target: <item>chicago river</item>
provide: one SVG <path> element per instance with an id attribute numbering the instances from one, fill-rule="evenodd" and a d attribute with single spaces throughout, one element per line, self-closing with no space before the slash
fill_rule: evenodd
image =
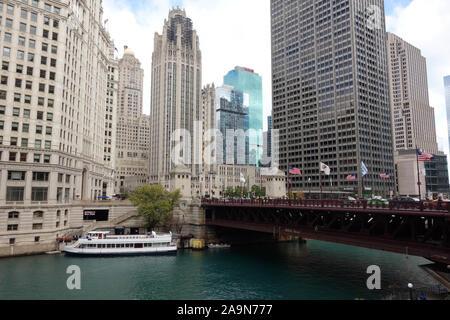
<path id="1" fill-rule="evenodd" d="M 21 257 L 0 259 L 0 299 L 38 299 L 51 300 L 55 299 L 140 300 L 203 300 L 207 299 L 228 300 L 242 299 L 249 300 L 290 300 L 317 299 L 324 300 L 347 299 L 351 300 L 358 299 L 374 300 L 383 299 L 389 292 L 389 288 L 407 288 L 408 283 L 413 283 L 416 288 L 434 286 L 439 284 L 419 267 L 430 262 L 422 258 L 316 241 L 309 241 L 305 243 L 283 243 L 233 247 L 229 249 L 211 249 L 204 251 L 179 250 L 176 255 L 162 256 L 99 258 L 87 258 L 67 257 L 62 254 Z M 382 290 L 369 290 L 366 284 L 370 274 L 365 273 L 370 265 L 380 266 Z M 66 283 L 70 275 L 66 273 L 67 268 L 72 265 L 79 266 L 81 273 L 81 290 L 69 290 Z"/>

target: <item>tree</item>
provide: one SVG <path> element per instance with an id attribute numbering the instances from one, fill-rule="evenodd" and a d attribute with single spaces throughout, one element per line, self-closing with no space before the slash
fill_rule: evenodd
<path id="1" fill-rule="evenodd" d="M 294 195 L 292 191 L 289 191 L 287 195 L 287 197 L 291 200 L 293 200 L 294 199 Z"/>
<path id="2" fill-rule="evenodd" d="M 259 186 L 255 185 L 254 184 L 251 188 L 251 193 L 256 197 L 260 197 L 261 195 L 261 191 Z"/>
<path id="3" fill-rule="evenodd" d="M 232 187 L 228 187 L 225 193 L 226 198 L 227 197 L 231 197 L 230 198 L 234 196 L 234 188 Z"/>
<path id="4" fill-rule="evenodd" d="M 266 187 L 262 187 L 261 193 L 261 197 L 265 197 L 266 195 Z"/>
<path id="5" fill-rule="evenodd" d="M 179 189 L 171 193 L 167 191 L 160 185 L 155 185 L 151 186 L 145 185 L 131 192 L 130 199 L 134 206 L 138 208 L 139 215 L 145 217 L 147 221 L 147 227 L 152 230 L 158 227 L 167 226 L 172 221 L 173 211 L 179 204 L 179 200 L 181 197 L 181 193 Z"/>

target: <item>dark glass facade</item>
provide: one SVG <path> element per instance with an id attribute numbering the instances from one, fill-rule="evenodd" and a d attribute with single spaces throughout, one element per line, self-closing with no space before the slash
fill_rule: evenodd
<path id="1" fill-rule="evenodd" d="M 380 179 L 380 173 L 394 172 L 391 117 L 387 66 L 386 33 L 383 0 L 324 0 L 320 1 L 304 0 L 271 0 L 272 51 L 273 129 L 279 129 L 280 169 L 286 172 L 289 166 L 300 168 L 304 176 L 292 177 L 292 189 L 297 190 L 308 188 L 319 190 L 320 184 L 319 162 L 326 163 L 331 169 L 331 176 L 323 182 L 325 190 L 343 190 L 357 188 L 361 191 L 361 162 L 365 163 L 369 171 L 364 180 L 364 185 L 375 191 L 382 191 L 394 186 L 393 181 Z M 374 5 L 379 14 L 380 26 L 373 26 L 368 23 Z M 346 177 L 351 174 L 358 174 L 358 181 L 347 181 Z"/>
<path id="2" fill-rule="evenodd" d="M 433 193 L 434 197 L 440 194 L 449 194 L 449 182 L 448 165 L 447 156 L 435 155 L 430 162 L 425 162 L 426 176 L 427 193 Z"/>
<path id="3" fill-rule="evenodd" d="M 217 162 L 220 164 L 227 164 L 248 165 L 249 161 L 249 139 L 246 133 L 249 128 L 249 108 L 244 106 L 244 94 L 240 91 L 235 90 L 233 87 L 227 86 L 216 88 L 216 117 L 217 129 L 223 135 L 217 141 Z"/>

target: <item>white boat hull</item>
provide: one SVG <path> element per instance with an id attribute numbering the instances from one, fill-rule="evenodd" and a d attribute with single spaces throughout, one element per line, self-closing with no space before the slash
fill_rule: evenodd
<path id="1" fill-rule="evenodd" d="M 151 255 L 174 254 L 178 251 L 176 245 L 171 247 L 146 248 L 139 249 L 135 248 L 125 249 L 118 249 L 120 250 L 112 249 L 81 249 L 70 247 L 66 247 L 64 250 L 65 253 L 69 255 L 84 256 L 124 256 L 147 255 Z"/>

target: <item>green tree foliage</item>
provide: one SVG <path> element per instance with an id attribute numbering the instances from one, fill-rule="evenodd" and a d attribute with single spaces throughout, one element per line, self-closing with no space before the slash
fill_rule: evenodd
<path id="1" fill-rule="evenodd" d="M 130 198 L 131 202 L 138 208 L 139 215 L 145 217 L 147 221 L 147 227 L 152 230 L 158 227 L 169 225 L 172 220 L 173 215 L 173 211 L 179 204 L 179 200 L 181 197 L 181 193 L 179 189 L 171 193 L 167 191 L 160 185 L 154 185 L 152 186 L 144 185 L 131 193 Z"/>

